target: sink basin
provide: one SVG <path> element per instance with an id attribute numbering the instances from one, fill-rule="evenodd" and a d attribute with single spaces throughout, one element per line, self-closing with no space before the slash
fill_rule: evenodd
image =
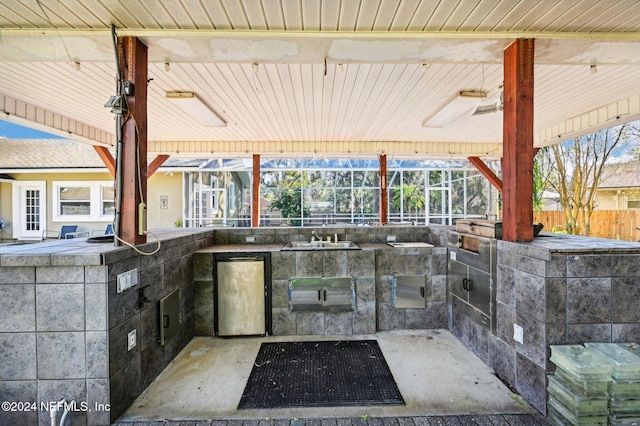
<path id="1" fill-rule="evenodd" d="M 285 244 L 281 250 L 290 251 L 315 250 L 359 250 L 360 248 L 357 244 L 351 241 L 340 241 L 336 242 L 322 241 L 304 242 L 296 241 L 292 241 Z"/>

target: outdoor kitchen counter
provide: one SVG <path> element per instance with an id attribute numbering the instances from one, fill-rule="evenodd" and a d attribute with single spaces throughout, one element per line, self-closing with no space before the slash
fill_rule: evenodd
<path id="1" fill-rule="evenodd" d="M 247 243 L 245 244 L 216 244 L 196 251 L 196 253 L 235 253 L 258 252 L 280 252 L 285 244 L 280 243 L 274 244 L 259 244 Z M 393 249 L 393 247 L 383 243 L 357 243 L 361 250 Z M 346 249 L 342 250 L 338 249 L 326 250 L 319 249 L 317 250 L 288 250 L 288 252 L 299 252 L 304 253 L 322 251 L 355 251 L 352 249 Z"/>
<path id="2" fill-rule="evenodd" d="M 546 260 L 549 260 L 552 254 L 573 254 L 577 255 L 600 254 L 640 254 L 640 243 L 627 241 L 588 237 L 564 234 L 555 234 L 543 232 L 531 242 L 516 242 L 498 241 L 498 251 L 507 251 L 517 254 L 524 255 Z"/>

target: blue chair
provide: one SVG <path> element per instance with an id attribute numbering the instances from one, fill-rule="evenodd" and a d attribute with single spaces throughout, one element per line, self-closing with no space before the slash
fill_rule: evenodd
<path id="1" fill-rule="evenodd" d="M 91 236 L 104 235 L 110 235 L 114 234 L 113 224 L 109 223 L 104 231 L 100 230 L 95 230 L 91 231 Z"/>
<path id="2" fill-rule="evenodd" d="M 50 238 L 61 239 L 69 239 L 78 238 L 81 234 L 85 234 L 88 236 L 88 232 L 77 232 L 78 225 L 63 225 L 59 231 L 46 231 L 48 230 L 43 231 L 43 235 L 42 239 Z M 54 232 L 56 237 L 51 237 L 48 235 L 53 235 Z"/>

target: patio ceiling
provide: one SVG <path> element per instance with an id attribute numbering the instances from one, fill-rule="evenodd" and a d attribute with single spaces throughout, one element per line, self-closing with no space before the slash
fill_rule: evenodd
<path id="1" fill-rule="evenodd" d="M 640 2 L 633 0 L 549 0 L 531 1 L 497 0 L 422 1 L 416 0 L 178 0 L 139 1 L 61 0 L 7 0 L 0 4 L 0 109 L 8 119 L 90 143 L 114 146 L 115 118 L 103 105 L 116 90 L 113 42 L 110 27 L 113 23 L 118 36 L 137 36 L 149 48 L 148 125 L 148 153 L 186 156 L 307 155 L 375 155 L 381 153 L 399 157 L 414 155 L 435 158 L 478 156 L 497 159 L 502 153 L 502 113 L 472 116 L 467 112 L 444 128 L 428 128 L 421 125 L 462 90 L 486 90 L 490 99 L 499 97 L 502 80 L 503 49 L 518 38 L 535 38 L 534 146 L 544 146 L 575 136 L 640 118 Z M 228 123 L 224 128 L 203 127 L 164 97 L 168 91 L 194 91 Z"/>

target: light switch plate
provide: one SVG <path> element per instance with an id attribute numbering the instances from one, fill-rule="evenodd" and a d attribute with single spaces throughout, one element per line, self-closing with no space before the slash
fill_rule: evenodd
<path id="1" fill-rule="evenodd" d="M 523 327 L 520 326 L 516 324 L 514 324 L 514 340 L 519 343 L 522 344 L 523 344 Z"/>

